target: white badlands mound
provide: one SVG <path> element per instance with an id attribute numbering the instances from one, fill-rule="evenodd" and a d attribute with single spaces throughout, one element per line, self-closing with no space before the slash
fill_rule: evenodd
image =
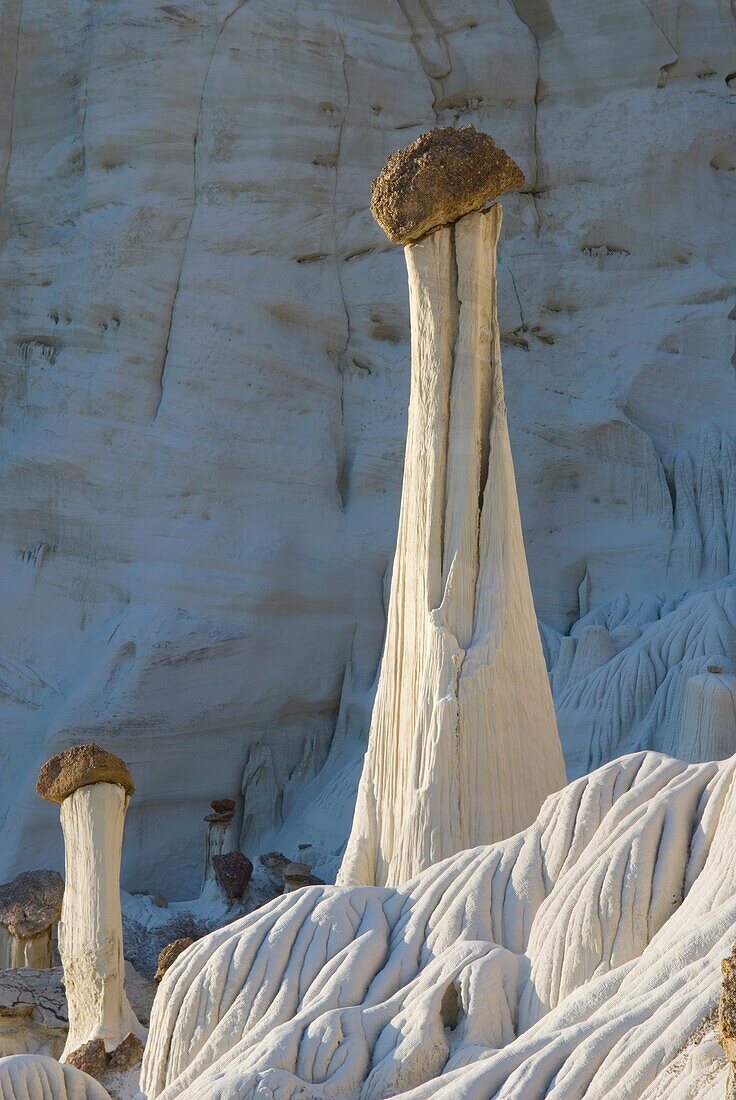
<path id="1" fill-rule="evenodd" d="M 169 971 L 156 1001 L 141 1082 L 148 1099 L 231 1100 L 246 1098 L 419 1097 L 614 1098 L 673 1096 L 678 1077 L 671 1065 L 719 1000 L 721 958 L 730 953 L 736 934 L 736 787 L 733 782 L 736 762 L 690 765 L 650 752 L 615 760 L 549 798 L 532 827 L 507 841 L 461 853 L 429 869 L 398 889 L 313 887 L 279 900 L 194 945 Z"/>
<path id="2" fill-rule="evenodd" d="M 509 840 L 452 856 L 400 887 L 311 887 L 278 899 L 196 943 L 168 970 L 156 999 L 142 1073 L 142 1094 L 150 1100 L 214 1100 L 408 1097 L 412 1098 L 596 1098 L 721 1097 L 726 1067 L 711 1032 L 720 989 L 720 962 L 736 940 L 736 761 L 690 765 L 653 753 L 637 753 L 606 765 L 548 798 L 535 824 Z M 0 1059 L 0 1100 L 97 1099 L 105 1093 L 85 1075 L 34 1056 Z"/>

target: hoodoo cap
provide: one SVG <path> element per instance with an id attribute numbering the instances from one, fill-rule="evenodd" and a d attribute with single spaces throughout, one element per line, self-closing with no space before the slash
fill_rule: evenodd
<path id="1" fill-rule="evenodd" d="M 60 874 L 52 870 L 37 870 L 20 874 L 10 882 L 0 886 L 0 925 L 5 926 L 10 934 L 22 938 L 34 936 L 44 931 L 58 919 L 61 912 L 64 890 L 64 883 Z"/>
<path id="2" fill-rule="evenodd" d="M 371 213 L 392 242 L 405 244 L 417 240 L 432 230 L 451 223 L 472 212 L 479 210 L 503 194 L 523 186 L 525 178 L 519 166 L 488 134 L 477 132 L 471 124 L 460 128 L 438 127 L 423 134 L 409 145 L 391 155 L 372 187 Z"/>
<path id="3" fill-rule="evenodd" d="M 98 783 L 109 783 L 121 786 L 131 796 L 136 788 L 126 764 L 122 759 L 108 752 L 95 743 L 70 748 L 48 760 L 41 768 L 36 787 L 39 796 L 54 803 L 61 803 L 78 788 Z"/>

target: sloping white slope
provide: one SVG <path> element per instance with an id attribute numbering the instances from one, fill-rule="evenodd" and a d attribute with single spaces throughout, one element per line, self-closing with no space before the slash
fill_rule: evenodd
<path id="1" fill-rule="evenodd" d="M 431 868 L 398 889 L 315 887 L 279 899 L 197 943 L 169 970 L 156 1000 L 141 1082 L 148 1100 L 242 1100 L 249 1097 L 308 1098 L 410 1096 L 488 1100 L 492 1097 L 629 1100 L 662 1096 L 660 1079 L 718 1000 L 721 960 L 736 939 L 736 762 L 689 765 L 654 753 L 640 753 L 612 762 L 548 799 L 534 825 L 506 842 L 461 853 Z M 667 1080 L 674 1086 L 680 1075 L 675 1064 Z"/>

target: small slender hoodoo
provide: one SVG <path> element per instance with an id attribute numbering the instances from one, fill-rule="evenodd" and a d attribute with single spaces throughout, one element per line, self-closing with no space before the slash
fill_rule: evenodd
<path id="1" fill-rule="evenodd" d="M 94 744 L 73 747 L 50 759 L 41 769 L 37 784 L 38 795 L 59 805 L 65 845 L 65 890 L 59 925 L 59 948 L 63 964 L 69 1019 L 69 1033 L 62 1061 L 84 1044 L 101 1038 L 107 1051 L 115 1049 L 130 1032 L 142 1039 L 146 1034 L 131 1008 L 124 987 L 124 967 L 119 878 L 125 813 L 135 786 L 124 761 Z"/>

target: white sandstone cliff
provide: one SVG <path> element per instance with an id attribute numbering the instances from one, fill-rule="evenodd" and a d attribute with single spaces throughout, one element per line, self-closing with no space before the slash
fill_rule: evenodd
<path id="1" fill-rule="evenodd" d="M 276 829 L 290 778 L 320 769 L 330 746 L 347 667 L 346 700 L 365 697 L 374 679 L 384 630 L 382 578 L 395 544 L 408 382 L 405 271 L 366 211 L 371 178 L 392 148 L 437 122 L 475 124 L 515 151 L 530 184 L 507 200 L 499 284 L 501 337 L 522 516 L 535 601 L 543 621 L 560 630 L 578 619 L 583 578 L 590 611 L 621 592 L 673 594 L 722 568 L 722 456 L 702 464 L 697 443 L 709 423 L 728 433 L 736 420 L 732 171 L 733 15 L 725 0 L 426 0 L 422 5 L 374 0 L 265 0 L 103 5 L 4 0 L 0 4 L 0 356 L 2 367 L 0 530 L 0 721 L 2 725 L 1 880 L 62 855 L 55 815 L 40 808 L 31 790 L 39 764 L 65 745 L 109 729 L 143 785 L 132 808 L 123 883 L 185 899 L 200 888 L 200 820 L 214 794 L 237 794 L 252 745 L 261 742 L 273 755 Z M 296 791 L 305 812 L 291 832 L 295 843 L 320 839 L 341 809 L 310 819 L 308 798 Z M 356 753 L 360 713 L 352 706 Z"/>

